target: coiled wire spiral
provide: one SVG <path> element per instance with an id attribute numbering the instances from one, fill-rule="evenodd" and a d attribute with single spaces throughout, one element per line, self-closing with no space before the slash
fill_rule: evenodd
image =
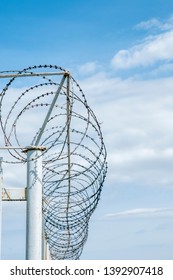
<path id="1" fill-rule="evenodd" d="M 79 259 L 88 235 L 88 226 L 91 215 L 95 209 L 99 200 L 104 180 L 107 172 L 106 151 L 100 127 L 95 115 L 88 105 L 82 90 L 73 77 L 69 75 L 68 83 L 64 83 L 60 91 L 59 96 L 55 104 L 42 135 L 39 145 L 46 146 L 46 151 L 43 152 L 43 208 L 45 237 L 49 246 L 52 259 Z M 1 92 L 0 111 L 0 120 L 1 126 L 4 136 L 5 145 L 10 146 L 23 147 L 34 144 L 37 138 L 46 113 L 50 107 L 53 98 L 60 84 L 59 76 L 36 76 L 34 77 L 25 77 L 25 84 L 23 84 L 19 78 L 15 77 L 11 78 Z M 20 71 L 13 71 L 17 74 L 37 73 L 43 69 L 51 73 L 52 69 L 67 73 L 63 68 L 51 65 L 40 65 L 27 68 Z M 9 150 L 10 158 L 7 162 L 16 164 L 22 163 L 26 163 L 26 155 L 17 149 Z"/>

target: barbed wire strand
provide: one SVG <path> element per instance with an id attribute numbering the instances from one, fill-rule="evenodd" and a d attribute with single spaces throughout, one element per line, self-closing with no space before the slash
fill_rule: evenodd
<path id="1" fill-rule="evenodd" d="M 52 259 L 79 259 L 88 236 L 88 227 L 90 218 L 98 203 L 107 171 L 107 155 L 100 126 L 94 113 L 88 104 L 84 94 L 79 85 L 73 77 L 69 74 L 69 84 L 65 84 L 61 89 L 59 99 L 55 105 L 42 136 L 40 144 L 46 146 L 47 150 L 43 152 L 43 208 L 45 237 L 48 242 Z M 15 84 L 17 77 L 11 78 L 1 92 L 0 107 L 0 123 L 4 138 L 5 146 L 25 146 L 32 145 L 39 134 L 41 121 L 36 124 L 34 117 L 32 123 L 32 116 L 37 116 L 42 118 L 46 111 L 51 106 L 51 97 L 55 95 L 56 90 L 60 82 L 52 78 L 37 76 L 33 78 L 27 78 L 27 83 L 19 90 L 16 89 Z M 38 65 L 19 70 L 1 71 L 0 73 L 14 73 L 18 74 L 33 73 L 45 68 L 50 74 L 53 69 L 65 72 L 66 70 L 55 65 Z M 8 163 L 19 164 L 26 164 L 26 155 L 17 149 L 9 150 L 9 159 L 4 161 Z M 13 95 L 10 108 L 8 104 L 11 92 L 15 86 L 15 99 Z M 23 129 L 24 124 L 27 129 L 24 136 Z"/>

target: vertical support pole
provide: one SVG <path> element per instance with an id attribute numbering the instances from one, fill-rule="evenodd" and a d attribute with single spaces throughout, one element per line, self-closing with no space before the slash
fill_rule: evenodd
<path id="1" fill-rule="evenodd" d="M 2 195 L 3 181 L 3 177 L 2 162 L 3 158 L 1 156 L 0 159 L 0 261 L 1 259 L 1 250 L 2 234 Z"/>
<path id="2" fill-rule="evenodd" d="M 43 240 L 44 244 L 43 245 L 43 255 L 42 259 L 45 260 L 51 260 L 50 249 L 49 250 L 49 245 L 45 238 Z"/>
<path id="3" fill-rule="evenodd" d="M 66 96 L 66 106 L 67 120 L 66 118 L 67 126 L 67 140 L 66 138 L 67 144 L 67 159 L 68 175 L 67 173 L 68 179 L 68 190 L 67 203 L 66 214 L 67 226 L 68 242 L 66 250 L 64 253 L 64 257 L 63 258 L 65 259 L 67 253 L 70 245 L 70 239 L 71 235 L 69 225 L 69 212 L 70 204 L 71 186 L 71 170 L 70 149 L 70 124 L 71 120 L 70 103 L 70 73 L 68 73 L 67 78 Z"/>
<path id="4" fill-rule="evenodd" d="M 44 228 L 43 230 L 42 245 L 42 260 L 46 260 L 47 258 L 47 246 L 45 237 L 44 232 Z M 43 221 L 44 223 L 44 220 Z"/>
<path id="5" fill-rule="evenodd" d="M 42 218 L 42 222 L 43 220 L 42 225 L 42 260 L 46 260 L 47 258 L 47 243 L 45 234 L 44 225 L 44 214 Z"/>
<path id="6" fill-rule="evenodd" d="M 27 223 L 26 228 L 26 260 L 42 260 L 42 199 L 42 151 L 45 150 L 45 147 L 40 147 L 32 146 L 26 148 L 25 151 L 27 154 L 27 215 L 26 219 Z"/>
<path id="7" fill-rule="evenodd" d="M 70 73 L 68 73 L 67 78 L 67 86 L 66 99 L 66 103 L 67 119 L 67 149 L 68 171 L 68 194 L 67 209 L 67 213 L 69 209 L 70 199 L 70 193 L 71 183 L 70 179 L 71 173 L 70 151 L 70 123 L 71 119 L 70 110 Z"/>

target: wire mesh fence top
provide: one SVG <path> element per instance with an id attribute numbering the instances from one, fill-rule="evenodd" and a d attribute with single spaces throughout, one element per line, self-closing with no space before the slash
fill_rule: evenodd
<path id="1" fill-rule="evenodd" d="M 79 85 L 71 75 L 61 67 L 49 65 L 40 65 L 27 68 L 20 71 L 8 72 L 1 73 L 1 76 L 9 79 L 7 83 L 1 91 L 0 102 L 0 121 L 2 132 L 4 136 L 4 145 L 7 146 L 23 147 L 36 145 L 45 146 L 46 150 L 43 153 L 43 194 L 44 204 L 43 209 L 45 224 L 45 235 L 51 251 L 51 255 L 53 259 L 78 259 L 82 251 L 83 246 L 87 238 L 89 218 L 97 205 L 107 170 L 106 157 L 106 151 L 100 127 L 95 115 L 89 106 L 82 90 Z M 9 151 L 9 156 L 4 161 L 11 163 L 26 163 L 26 154 L 21 150 L 16 148 Z"/>

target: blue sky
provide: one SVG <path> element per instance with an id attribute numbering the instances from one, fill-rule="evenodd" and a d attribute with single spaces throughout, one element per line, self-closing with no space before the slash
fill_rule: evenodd
<path id="1" fill-rule="evenodd" d="M 165 18 L 170 15 L 173 4 L 168 0 L 163 6 L 163 1 L 159 0 L 150 1 L 122 1 L 104 0 L 100 1 L 96 0 L 92 1 L 81 0 L 65 1 L 49 1 L 49 5 L 47 1 L 31 1 L 27 3 L 18 0 L 18 1 L 1 1 L 0 6 L 0 19 L 2 28 L 1 33 L 1 67 L 9 68 L 13 65 L 18 67 L 25 66 L 29 64 L 38 63 L 46 61 L 55 63 L 55 60 L 68 68 L 93 60 L 98 60 L 106 64 L 120 47 L 127 48 L 142 37 L 141 32 L 133 30 L 134 26 L 141 21 L 145 21 L 153 17 L 161 18 Z"/>
<path id="2" fill-rule="evenodd" d="M 120 0 L 100 1 L 96 0 L 48 1 L 16 1 L 0 1 L 0 19 L 1 29 L 0 52 L 1 70 L 18 69 L 39 64 L 55 64 L 69 69 L 84 91 L 89 104 L 102 124 L 102 129 L 108 154 L 108 164 L 109 170 L 99 205 L 90 222 L 89 235 L 81 259 L 173 259 L 173 253 L 173 199 L 173 177 L 172 173 L 173 159 L 173 77 L 173 2 L 168 0 L 164 1 L 160 0 Z M 24 205 L 15 206 L 5 203 L 3 217 L 4 226 L 3 233 L 3 258 L 10 259 L 24 258 L 25 229 L 24 224 Z M 18 182 L 13 173 L 9 173 L 8 168 L 4 165 L 4 179 L 6 184 L 13 184 L 15 188 Z"/>

